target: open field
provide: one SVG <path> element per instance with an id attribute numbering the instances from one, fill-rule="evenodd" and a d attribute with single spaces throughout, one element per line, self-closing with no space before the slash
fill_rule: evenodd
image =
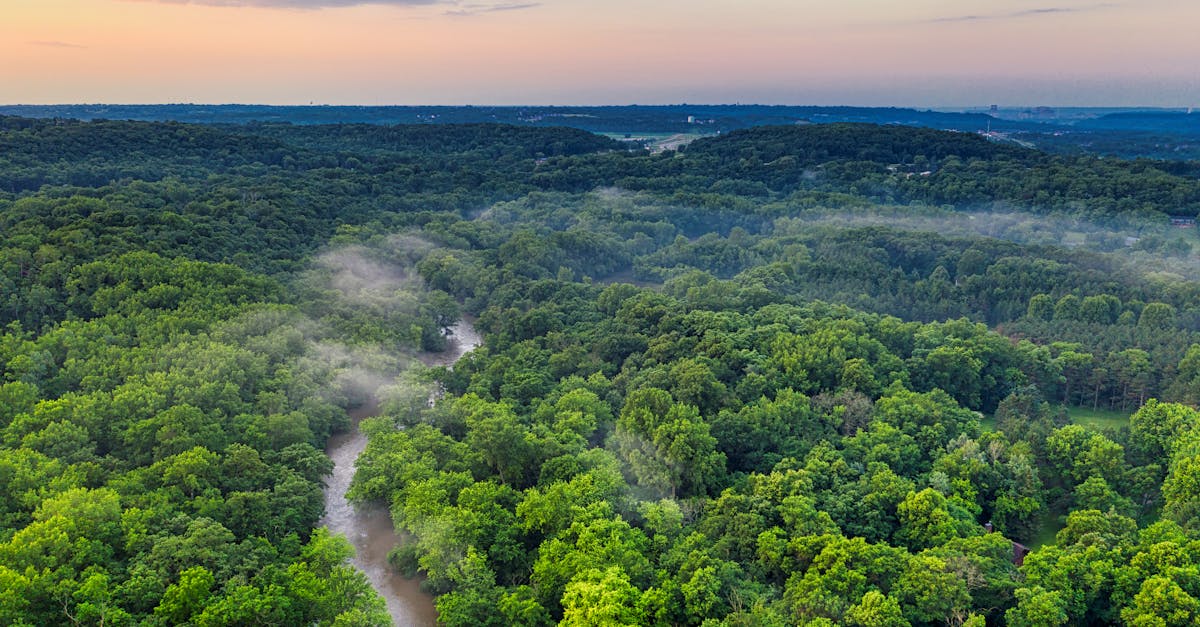
<path id="1" fill-rule="evenodd" d="M 1026 544 L 1030 549 L 1037 549 L 1046 545 L 1054 544 L 1056 535 L 1065 525 L 1065 513 L 1061 511 L 1047 510 L 1039 517 L 1038 530 L 1034 537 Z"/>
<path id="2" fill-rule="evenodd" d="M 602 135 L 621 141 L 642 141 L 650 151 L 655 153 L 667 150 L 674 150 L 706 135 L 694 133 L 602 133 Z"/>
<path id="3" fill-rule="evenodd" d="M 1078 424 L 1099 430 L 1110 429 L 1118 429 L 1129 424 L 1130 413 L 1118 410 L 1093 409 L 1085 407 L 1069 407 L 1067 411 L 1072 423 Z"/>
<path id="4" fill-rule="evenodd" d="M 1101 431 L 1108 429 L 1116 430 L 1128 425 L 1131 413 L 1119 410 L 1093 409 L 1086 407 L 1071 406 L 1066 408 L 1071 423 L 1085 426 Z M 997 427 L 995 415 L 987 414 L 980 419 L 982 431 L 995 431 Z"/>

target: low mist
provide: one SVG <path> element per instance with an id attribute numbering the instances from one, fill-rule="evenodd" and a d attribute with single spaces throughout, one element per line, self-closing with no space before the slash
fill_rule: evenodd
<path id="1" fill-rule="evenodd" d="M 797 234 L 816 225 L 849 228 L 877 226 L 903 230 L 931 232 L 950 237 L 985 237 L 1009 241 L 1023 245 L 1048 246 L 1102 253 L 1119 253 L 1118 262 L 1143 275 L 1156 275 L 1160 278 L 1182 280 L 1200 270 L 1200 257 L 1194 253 L 1198 239 L 1196 227 L 1180 228 L 1171 226 L 1166 219 L 1131 219 L 1103 224 L 1072 216 L 1038 215 L 1013 209 L 963 210 L 884 206 L 868 208 L 804 210 L 794 217 L 780 218 L 774 222 L 775 235 Z"/>

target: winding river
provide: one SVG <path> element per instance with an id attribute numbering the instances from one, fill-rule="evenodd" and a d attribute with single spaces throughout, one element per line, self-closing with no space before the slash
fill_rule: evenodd
<path id="1" fill-rule="evenodd" d="M 385 600 L 394 624 L 405 627 L 434 627 L 437 616 L 432 597 L 420 590 L 420 580 L 406 578 L 395 572 L 387 562 L 388 552 L 402 540 L 395 532 L 387 507 L 381 504 L 354 508 L 345 498 L 354 473 L 356 460 L 366 447 L 367 437 L 357 429 L 361 420 L 378 414 L 378 403 L 374 401 L 350 411 L 352 426 L 348 432 L 331 436 L 326 451 L 334 463 L 332 475 L 326 480 L 325 497 L 326 513 L 320 524 L 347 537 L 357 552 L 353 564 L 365 573 L 369 581 Z M 469 320 L 464 319 L 451 328 L 449 348 L 444 352 L 422 354 L 419 359 L 428 366 L 452 366 L 458 359 L 481 343 L 481 339 Z"/>

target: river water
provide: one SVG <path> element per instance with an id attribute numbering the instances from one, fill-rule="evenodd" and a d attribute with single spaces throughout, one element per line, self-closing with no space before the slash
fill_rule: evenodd
<path id="1" fill-rule="evenodd" d="M 326 481 L 325 496 L 326 513 L 320 524 L 347 537 L 355 549 L 354 565 L 364 572 L 371 584 L 385 600 L 394 624 L 401 627 L 434 627 L 437 616 L 432 597 L 420 590 L 420 579 L 407 579 L 394 571 L 387 562 L 388 553 L 402 540 L 395 532 L 387 507 L 383 503 L 355 507 L 345 499 L 354 473 L 356 460 L 366 447 L 367 437 L 357 429 L 361 420 L 378 414 L 378 401 L 372 401 L 349 412 L 352 424 L 350 431 L 330 437 L 326 450 L 335 465 L 332 474 Z M 463 355 L 479 345 L 482 341 L 469 320 L 463 319 L 452 328 L 446 352 L 420 355 L 420 361 L 429 366 L 451 366 Z"/>

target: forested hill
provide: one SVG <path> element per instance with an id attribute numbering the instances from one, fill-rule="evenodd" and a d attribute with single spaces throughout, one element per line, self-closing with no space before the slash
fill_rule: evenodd
<path id="1" fill-rule="evenodd" d="M 992 111 L 943 111 L 885 107 L 744 105 L 576 106 L 294 106 L 177 104 L 173 105 L 0 105 L 0 115 L 66 119 L 161 121 L 229 125 L 278 124 L 305 125 L 367 124 L 372 125 L 450 125 L 496 123 L 526 127 L 567 127 L 634 138 L 661 135 L 705 136 L 759 126 L 842 123 L 910 126 L 972 133 L 994 131 L 1002 141 L 1034 145 L 1049 152 L 1151 158 L 1182 161 L 1200 158 L 1200 115 L 1183 110 L 1141 109 L 1087 109 L 1005 108 Z"/>
<path id="2" fill-rule="evenodd" d="M 514 195 L 517 188 L 580 191 L 615 185 L 635 190 L 709 193 L 730 190 L 737 196 L 793 193 L 802 190 L 852 191 L 876 201 L 964 206 L 1007 205 L 1023 211 L 1081 213 L 1092 219 L 1153 215 L 1195 215 L 1200 212 L 1200 173 L 1196 169 L 1158 162 L 1058 156 L 987 141 L 976 135 L 907 127 L 842 124 L 754 128 L 696 142 L 671 159 L 638 157 L 613 140 L 567 128 L 524 128 L 491 124 L 472 125 L 375 127 L 366 125 L 209 127 L 168 123 L 36 121 L 0 117 L 0 156 L 7 174 L 0 182 L 0 191 L 26 192 L 48 183 L 95 187 L 121 179 L 156 181 L 168 177 L 203 177 L 215 171 L 259 177 L 273 172 L 332 168 L 376 176 L 396 167 L 425 174 L 423 185 L 441 189 L 458 183 L 448 170 L 486 181 L 482 186 Z M 535 169 L 535 160 L 576 157 L 552 168 Z"/>
<path id="3" fill-rule="evenodd" d="M 765 164 L 788 156 L 803 165 L 811 166 L 833 161 L 867 161 L 886 164 L 910 164 L 919 156 L 929 160 L 940 160 L 952 156 L 964 159 L 1035 159 L 1040 153 L 1006 144 L 997 144 L 973 133 L 958 133 L 919 128 L 844 123 L 839 124 L 780 127 L 760 127 L 737 131 L 718 137 L 701 139 L 684 148 L 688 154 L 710 155 L 724 162 L 739 159 L 755 159 Z"/>
<path id="4" fill-rule="evenodd" d="M 291 152 L 291 160 L 312 158 L 303 151 L 290 151 L 278 141 L 231 134 L 214 128 L 170 123 L 35 121 L 13 118 L 0 118 L 0 161 L 5 173 L 0 189 L 13 193 L 36 190 L 45 184 L 71 184 L 92 187 L 122 178 L 154 180 L 170 175 L 199 177 L 214 172 L 227 172 L 238 167 L 281 164 L 286 153 Z"/>
<path id="5" fill-rule="evenodd" d="M 851 189 L 880 201 L 920 202 L 960 206 L 1008 203 L 1018 210 L 1084 213 L 1090 218 L 1138 212 L 1195 215 L 1200 211 L 1200 181 L 1195 172 L 1149 161 L 1131 162 L 1091 157 L 1063 157 L 989 141 L 977 135 L 907 127 L 839 124 L 797 127 L 759 127 L 696 142 L 685 149 L 685 169 L 710 170 L 714 178 L 762 182 L 772 191 L 785 192 L 806 187 L 840 190 Z"/>
<path id="6" fill-rule="evenodd" d="M 1196 625 L 1200 618 L 1200 249 L 1196 165 L 1047 154 L 962 133 L 859 124 L 756 127 L 657 153 L 573 129 L 502 126 L 231 125 L 0 119 L 0 625 L 384 625 L 382 603 L 348 561 L 348 543 L 319 529 L 328 437 L 349 427 L 347 411 L 378 397 L 382 414 L 362 424 L 370 439 L 349 496 L 385 505 L 408 539 L 390 558 L 396 569 L 423 574 L 444 625 L 954 625 Z M 485 343 L 450 369 L 413 367 L 412 353 L 443 349 L 446 329 L 464 312 L 474 315 Z"/>
<path id="7" fill-rule="evenodd" d="M 278 138 L 291 144 L 339 152 L 408 156 L 414 159 L 436 154 L 471 160 L 486 159 L 530 159 L 578 155 L 606 150 L 624 150 L 629 146 L 606 137 L 567 127 L 532 128 L 490 123 L 478 123 L 444 126 L 416 125 L 375 126 L 363 124 L 341 125 L 334 127 L 269 124 L 255 125 L 245 129 L 226 127 L 234 131 L 243 131 L 258 136 Z"/>
<path id="8" fill-rule="evenodd" d="M 93 187 L 119 179 L 158 180 L 170 176 L 200 178 L 216 173 L 261 174 L 263 168 L 298 170 L 367 167 L 386 168 L 400 164 L 428 162 L 438 156 L 460 163 L 503 162 L 579 154 L 624 148 L 618 142 L 579 130 L 563 128 L 535 129 L 489 124 L 436 127 L 409 126 L 377 127 L 354 125 L 309 128 L 291 126 L 217 127 L 164 122 L 33 120 L 0 116 L 0 164 L 6 175 L 0 182 L 0 191 L 19 192 L 34 190 L 45 184 L 66 184 Z"/>

